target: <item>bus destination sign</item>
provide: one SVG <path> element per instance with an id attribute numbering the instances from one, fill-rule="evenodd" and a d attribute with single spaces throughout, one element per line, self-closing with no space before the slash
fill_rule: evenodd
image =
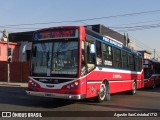
<path id="1" fill-rule="evenodd" d="M 78 36 L 78 29 L 73 29 L 69 28 L 71 29 L 54 29 L 43 31 L 39 31 L 35 32 L 34 37 L 34 39 L 35 41 L 40 40 L 56 39 L 69 38 L 77 38 Z"/>

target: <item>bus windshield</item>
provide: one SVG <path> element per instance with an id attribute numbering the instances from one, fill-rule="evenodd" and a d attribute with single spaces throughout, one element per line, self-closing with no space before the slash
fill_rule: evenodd
<path id="1" fill-rule="evenodd" d="M 60 42 L 48 42 L 34 43 L 33 46 L 33 53 L 31 62 L 32 74 L 42 74 L 47 76 L 51 76 L 57 74 L 68 74 L 73 75 L 77 74 L 78 68 L 78 42 L 76 41 L 62 41 Z"/>

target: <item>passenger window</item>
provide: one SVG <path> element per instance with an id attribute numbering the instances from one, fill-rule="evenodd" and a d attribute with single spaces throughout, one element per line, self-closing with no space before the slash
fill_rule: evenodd
<path id="1" fill-rule="evenodd" d="M 121 70 L 122 66 L 121 54 L 121 50 L 116 48 L 114 48 L 114 67 L 116 68 L 120 68 Z"/>
<path id="2" fill-rule="evenodd" d="M 97 65 L 102 65 L 102 54 L 101 43 L 98 41 L 96 41 L 96 55 L 97 55 L 96 59 Z"/>
<path id="3" fill-rule="evenodd" d="M 102 54 L 103 52 L 103 57 L 104 65 L 107 66 L 113 66 L 113 61 L 112 48 L 111 46 L 104 44 L 102 44 L 103 51 Z"/>

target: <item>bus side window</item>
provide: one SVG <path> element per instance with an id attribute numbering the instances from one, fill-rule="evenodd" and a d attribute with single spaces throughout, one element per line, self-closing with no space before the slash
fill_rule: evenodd
<path id="1" fill-rule="evenodd" d="M 87 46 L 87 64 L 88 72 L 89 72 L 95 68 L 95 44 L 88 43 Z"/>
<path id="2" fill-rule="evenodd" d="M 98 41 L 96 41 L 96 59 L 97 65 L 102 65 L 102 54 L 101 43 Z"/>
<path id="3" fill-rule="evenodd" d="M 128 68 L 128 57 L 127 52 L 123 51 L 122 52 L 122 59 L 123 57 L 122 62 L 122 68 L 127 70 Z"/>
<path id="4" fill-rule="evenodd" d="M 122 66 L 122 62 L 121 55 L 121 50 L 117 48 L 114 48 L 113 53 L 114 53 L 113 57 L 114 65 L 115 68 L 120 68 L 121 70 Z"/>
<path id="5" fill-rule="evenodd" d="M 134 56 L 132 54 L 128 54 L 129 58 L 129 67 L 131 71 L 134 71 L 135 70 L 134 66 L 135 66 L 134 60 Z"/>
<path id="6" fill-rule="evenodd" d="M 112 47 L 108 45 L 104 44 L 102 44 L 102 48 L 103 58 L 103 63 L 105 66 L 112 67 L 113 65 L 113 56 Z"/>

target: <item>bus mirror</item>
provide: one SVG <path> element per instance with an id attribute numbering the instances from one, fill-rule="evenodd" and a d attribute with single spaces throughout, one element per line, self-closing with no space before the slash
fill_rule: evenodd
<path id="1" fill-rule="evenodd" d="M 92 53 L 96 53 L 95 44 L 91 44 L 91 50 L 90 48 L 91 52 Z"/>
<path id="2" fill-rule="evenodd" d="M 91 44 L 87 46 L 87 53 L 89 54 L 92 53 L 90 54 L 95 54 L 95 44 Z"/>
<path id="3" fill-rule="evenodd" d="M 33 56 L 36 57 L 37 49 L 36 45 L 33 49 Z"/>

